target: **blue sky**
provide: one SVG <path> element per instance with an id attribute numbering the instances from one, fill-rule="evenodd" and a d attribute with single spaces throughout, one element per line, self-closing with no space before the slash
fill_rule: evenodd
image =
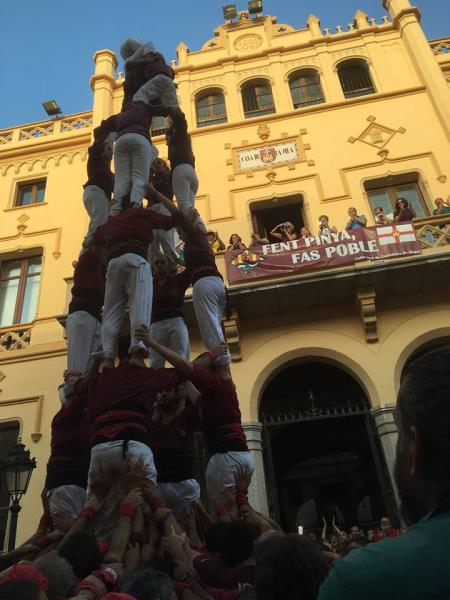
<path id="1" fill-rule="evenodd" d="M 205 0 L 167 0 L 162 2 L 153 0 L 134 0 L 128 3 L 116 0 L 80 0 L 76 2 L 48 0 L 0 0 L 0 21 L 3 25 L 0 40 L 0 54 L 2 58 L 2 92 L 0 96 L 0 129 L 46 118 L 40 102 L 55 98 L 66 114 L 91 109 L 92 100 L 89 79 L 93 69 L 92 55 L 97 49 L 109 48 L 117 52 L 123 39 L 132 36 L 153 41 L 169 60 L 175 57 L 175 47 L 183 40 L 191 50 L 197 49 L 213 35 L 213 29 L 222 22 L 222 6 L 229 1 Z M 264 0 L 264 13 L 278 16 L 278 21 L 300 28 L 305 26 L 308 14 L 313 13 L 320 18 L 323 27 L 345 26 L 352 21 L 355 11 L 359 8 L 378 19 L 384 14 L 380 0 Z M 430 39 L 450 35 L 450 2 L 446 0 L 416 0 L 422 12 L 425 32 Z M 244 9 L 248 2 L 240 0 L 236 3 L 239 9 Z"/>

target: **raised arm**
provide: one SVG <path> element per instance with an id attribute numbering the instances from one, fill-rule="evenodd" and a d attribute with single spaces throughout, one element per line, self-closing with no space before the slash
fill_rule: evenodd
<path id="1" fill-rule="evenodd" d="M 180 373 L 188 378 L 193 374 L 193 364 L 182 357 L 181 355 L 158 343 L 151 338 L 148 333 L 148 329 L 144 326 L 139 326 L 135 333 L 136 339 L 143 341 L 146 346 L 152 348 L 162 356 Z"/>
<path id="2" fill-rule="evenodd" d="M 280 239 L 282 238 L 282 234 L 277 230 L 281 229 L 284 225 L 284 223 L 280 223 L 270 231 L 270 234 Z"/>
<path id="3" fill-rule="evenodd" d="M 170 213 L 174 217 L 179 216 L 180 212 L 176 205 L 168 198 L 163 194 L 156 189 L 152 183 L 147 183 L 144 190 L 144 194 L 145 198 L 151 201 L 161 203 Z"/>

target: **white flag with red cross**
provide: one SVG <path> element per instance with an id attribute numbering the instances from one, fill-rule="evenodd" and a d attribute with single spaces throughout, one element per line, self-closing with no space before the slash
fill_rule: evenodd
<path id="1" fill-rule="evenodd" d="M 377 234 L 379 245 L 384 246 L 394 244 L 400 244 L 413 242 L 417 242 L 416 234 L 412 223 L 402 223 L 400 224 L 394 224 L 386 226 L 377 227 Z"/>

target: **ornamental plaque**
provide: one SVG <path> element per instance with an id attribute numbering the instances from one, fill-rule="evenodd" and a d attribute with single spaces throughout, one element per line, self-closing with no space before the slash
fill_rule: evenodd
<path id="1" fill-rule="evenodd" d="M 255 50 L 260 47 L 263 41 L 262 37 L 258 35 L 254 34 L 249 34 L 240 37 L 236 39 L 233 45 L 238 50 L 242 52 L 247 52 Z"/>
<path id="2" fill-rule="evenodd" d="M 298 162 L 300 159 L 300 155 L 296 140 L 289 140 L 261 147 L 256 147 L 243 149 L 236 152 L 237 169 L 240 171 L 265 168 L 279 165 L 291 162 Z"/>

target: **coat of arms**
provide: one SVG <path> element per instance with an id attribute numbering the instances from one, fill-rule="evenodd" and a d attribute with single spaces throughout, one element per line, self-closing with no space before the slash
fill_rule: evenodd
<path id="1" fill-rule="evenodd" d="M 260 157 L 262 161 L 263 162 L 267 164 L 273 163 L 275 161 L 276 157 L 276 152 L 275 148 L 271 147 L 273 148 L 264 148 L 260 150 Z"/>

